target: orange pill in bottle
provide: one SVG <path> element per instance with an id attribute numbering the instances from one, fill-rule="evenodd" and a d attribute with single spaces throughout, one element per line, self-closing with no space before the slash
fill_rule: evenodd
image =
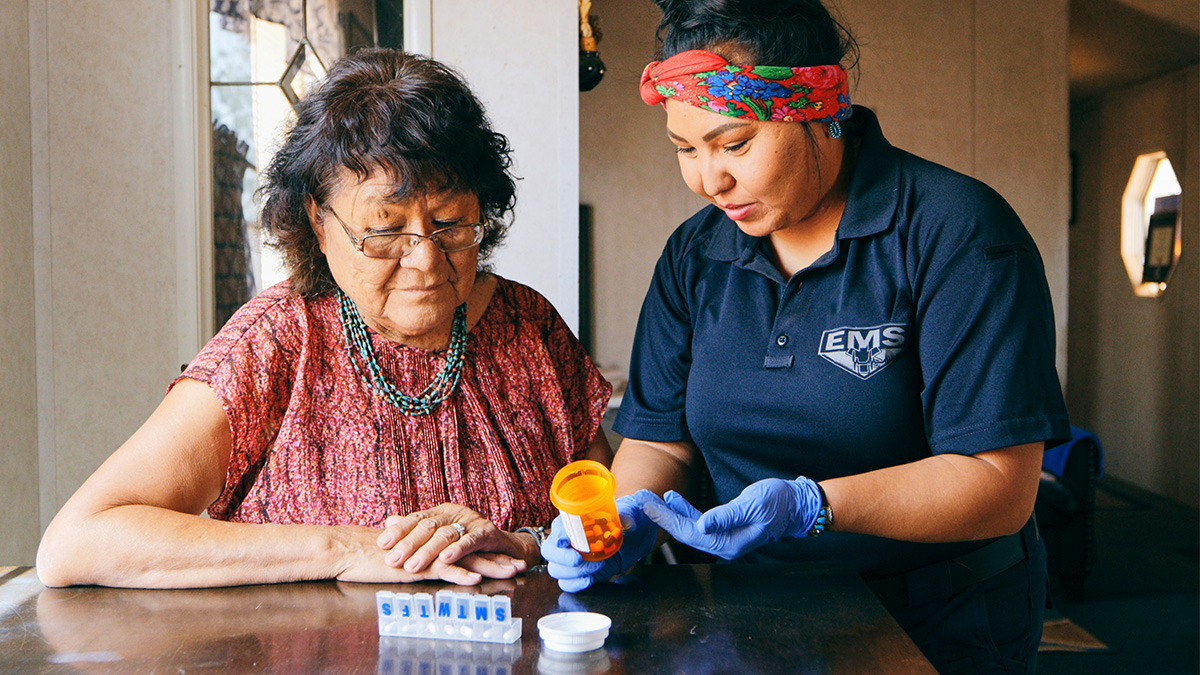
<path id="1" fill-rule="evenodd" d="M 570 463 L 559 470 L 552 482 L 550 493 L 551 501 L 559 510 L 572 547 L 576 549 L 586 561 L 603 560 L 614 554 L 620 547 L 623 540 L 623 531 L 615 504 L 615 478 L 609 470 L 598 462 L 590 460 L 580 460 Z"/>

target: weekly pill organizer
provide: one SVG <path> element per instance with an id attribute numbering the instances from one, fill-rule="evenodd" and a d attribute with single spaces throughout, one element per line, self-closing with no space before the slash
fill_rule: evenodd
<path id="1" fill-rule="evenodd" d="M 379 633 L 380 637 L 464 641 L 512 645 L 522 636 L 523 620 L 511 615 L 511 598 L 504 595 L 488 595 L 440 591 L 432 595 L 428 593 L 398 593 L 380 590 L 376 595 Z M 540 636 L 549 650 L 567 653 L 586 652 L 602 648 L 612 622 L 606 615 L 588 612 L 566 612 L 547 615 L 538 621 Z"/>
<path id="2" fill-rule="evenodd" d="M 439 591 L 435 594 L 423 593 L 398 593 L 379 591 L 376 595 L 380 636 L 457 640 L 510 644 L 518 640 L 522 633 L 522 619 L 511 617 L 511 598 L 504 595 L 489 595 Z"/>

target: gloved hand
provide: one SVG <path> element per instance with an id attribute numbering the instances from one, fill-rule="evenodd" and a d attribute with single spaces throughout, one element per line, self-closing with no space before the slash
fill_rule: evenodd
<path id="1" fill-rule="evenodd" d="M 713 508 L 702 514 L 677 492 L 669 491 L 662 503 L 648 503 L 644 509 L 645 515 L 682 543 L 728 560 L 739 557 L 766 543 L 785 537 L 804 537 L 813 527 L 821 507 L 821 496 L 815 482 L 803 477 L 792 480 L 771 478 L 758 481 L 746 487 L 741 494 L 728 503 Z"/>
<path id="2" fill-rule="evenodd" d="M 572 548 L 560 515 L 553 521 L 550 533 L 542 544 L 541 553 L 548 564 L 548 571 L 552 577 L 558 579 L 560 588 L 568 593 L 582 591 L 596 581 L 606 580 L 625 571 L 653 550 L 659 528 L 643 512 L 643 505 L 652 501 L 662 505 L 662 500 L 649 490 L 641 490 L 633 494 L 616 499 L 616 505 L 623 529 L 623 542 L 617 552 L 605 560 L 590 562 L 584 561 L 577 550 Z"/>

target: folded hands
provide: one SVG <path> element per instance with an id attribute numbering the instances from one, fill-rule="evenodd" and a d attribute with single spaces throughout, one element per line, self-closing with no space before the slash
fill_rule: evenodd
<path id="1" fill-rule="evenodd" d="M 344 568 L 337 578 L 344 581 L 395 581 L 442 580 L 461 585 L 476 585 L 485 578 L 506 579 L 524 571 L 538 562 L 538 552 L 533 538 L 503 531 L 477 512 L 463 505 L 446 503 L 435 507 L 401 516 L 394 515 L 387 518 L 382 529 L 352 528 L 345 543 Z"/>

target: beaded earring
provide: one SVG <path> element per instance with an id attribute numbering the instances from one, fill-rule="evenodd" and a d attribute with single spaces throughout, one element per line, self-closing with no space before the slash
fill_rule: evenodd
<path id="1" fill-rule="evenodd" d="M 828 128 L 829 136 L 833 139 L 839 139 L 842 135 L 842 129 L 840 124 L 837 120 L 833 120 L 833 121 L 829 123 Z"/>

